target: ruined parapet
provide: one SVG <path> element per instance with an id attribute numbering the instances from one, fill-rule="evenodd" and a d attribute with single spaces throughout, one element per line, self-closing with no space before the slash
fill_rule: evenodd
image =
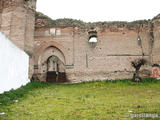
<path id="1" fill-rule="evenodd" d="M 80 20 L 68 19 L 68 18 L 53 20 L 49 17 L 40 12 L 36 12 L 36 17 L 35 26 L 36 28 L 51 27 L 75 27 L 79 29 L 80 31 L 85 32 L 91 29 L 97 28 L 99 31 L 103 31 L 107 29 L 108 29 L 112 32 L 118 32 L 122 31 L 122 29 L 132 30 L 139 31 L 137 30 L 144 31 L 148 29 L 148 20 L 142 20 L 130 22 L 122 21 L 105 22 L 92 22 L 94 23 L 89 22 L 87 23 Z"/>
<path id="2" fill-rule="evenodd" d="M 36 1 L 38 0 L 24 0 L 24 7 L 31 10 L 35 11 L 36 9 Z"/>
<path id="3" fill-rule="evenodd" d="M 47 16 L 42 13 L 38 12 L 36 12 L 36 19 L 35 26 L 36 28 L 49 27 L 78 27 L 82 29 L 86 29 L 87 23 L 84 22 L 80 20 L 68 19 L 64 18 L 64 19 L 53 20 Z"/>
<path id="4" fill-rule="evenodd" d="M 9 10 L 13 10 L 17 7 L 21 7 L 25 6 L 27 8 L 34 10 L 36 9 L 36 0 L 1 0 L 1 3 L 3 3 L 3 9 L 7 9 L 6 8 Z"/>
<path id="5" fill-rule="evenodd" d="M 159 14 L 152 19 L 153 23 L 160 23 L 160 14 Z"/>

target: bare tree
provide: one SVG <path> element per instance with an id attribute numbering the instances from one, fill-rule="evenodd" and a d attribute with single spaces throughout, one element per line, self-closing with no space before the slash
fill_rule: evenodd
<path id="1" fill-rule="evenodd" d="M 142 80 L 140 76 L 139 75 L 139 71 L 141 67 L 141 66 L 145 65 L 147 61 L 145 59 L 141 58 L 142 59 L 136 59 L 136 60 L 131 62 L 131 64 L 135 69 L 135 70 L 132 80 L 135 82 L 140 82 Z"/>

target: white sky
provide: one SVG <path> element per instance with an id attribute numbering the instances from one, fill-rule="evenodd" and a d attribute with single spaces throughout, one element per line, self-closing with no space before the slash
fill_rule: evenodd
<path id="1" fill-rule="evenodd" d="M 80 19 L 86 22 L 106 21 L 130 21 L 146 19 L 152 19 L 152 18 L 160 13 L 160 0 L 37 0 L 37 11 L 41 12 L 47 15 L 53 19 L 64 18 Z"/>

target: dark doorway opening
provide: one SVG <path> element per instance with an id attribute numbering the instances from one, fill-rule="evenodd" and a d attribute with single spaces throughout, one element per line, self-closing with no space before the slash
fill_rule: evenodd
<path id="1" fill-rule="evenodd" d="M 54 72 L 47 72 L 47 77 L 46 81 L 49 82 L 57 82 L 57 76 L 56 72 L 52 71 Z"/>
<path id="2" fill-rule="evenodd" d="M 52 56 L 48 58 L 47 63 L 47 75 L 46 82 L 57 83 L 67 82 L 66 75 L 64 67 L 64 63 L 62 63 L 62 61 L 56 56 Z"/>
<path id="3" fill-rule="evenodd" d="M 67 82 L 66 75 L 66 73 L 57 72 L 59 73 L 57 73 L 53 71 L 54 72 L 47 72 L 47 77 L 46 81 L 48 82 L 55 83 L 60 83 Z"/>

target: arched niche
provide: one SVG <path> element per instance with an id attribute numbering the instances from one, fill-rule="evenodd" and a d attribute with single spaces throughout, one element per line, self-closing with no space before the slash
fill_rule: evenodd
<path id="1" fill-rule="evenodd" d="M 44 81 L 51 82 L 51 81 L 58 82 L 64 82 L 66 81 L 65 70 L 65 66 L 66 62 L 65 57 L 62 51 L 56 47 L 52 45 L 50 46 L 49 46 L 43 50 L 43 53 L 42 51 L 40 55 L 39 55 L 37 63 L 38 63 L 37 73 L 39 77 L 40 81 Z M 49 64 L 53 67 L 57 66 L 57 68 L 52 70 L 53 69 L 48 69 L 48 66 Z M 57 57 L 57 61 L 56 62 L 53 58 L 53 60 L 50 59 L 55 57 L 56 59 Z"/>
<path id="2" fill-rule="evenodd" d="M 60 51 L 61 51 L 61 52 L 63 55 L 65 59 L 65 64 L 67 64 L 70 59 L 69 58 L 67 50 L 61 45 L 56 42 L 52 41 L 51 42 L 43 43 L 37 48 L 35 48 L 35 63 L 34 61 L 35 65 L 38 65 L 39 61 L 39 60 L 41 56 L 47 48 L 51 47 L 55 47 L 56 48 Z"/>
<path id="3" fill-rule="evenodd" d="M 64 66 L 65 68 L 65 58 L 62 52 L 57 48 L 53 46 L 49 46 L 51 47 L 46 48 L 40 56 L 38 62 L 39 73 L 45 73 L 46 72 L 46 68 L 45 70 L 46 67 L 43 66 L 46 66 L 48 58 L 52 56 L 56 56 L 62 63 Z"/>

